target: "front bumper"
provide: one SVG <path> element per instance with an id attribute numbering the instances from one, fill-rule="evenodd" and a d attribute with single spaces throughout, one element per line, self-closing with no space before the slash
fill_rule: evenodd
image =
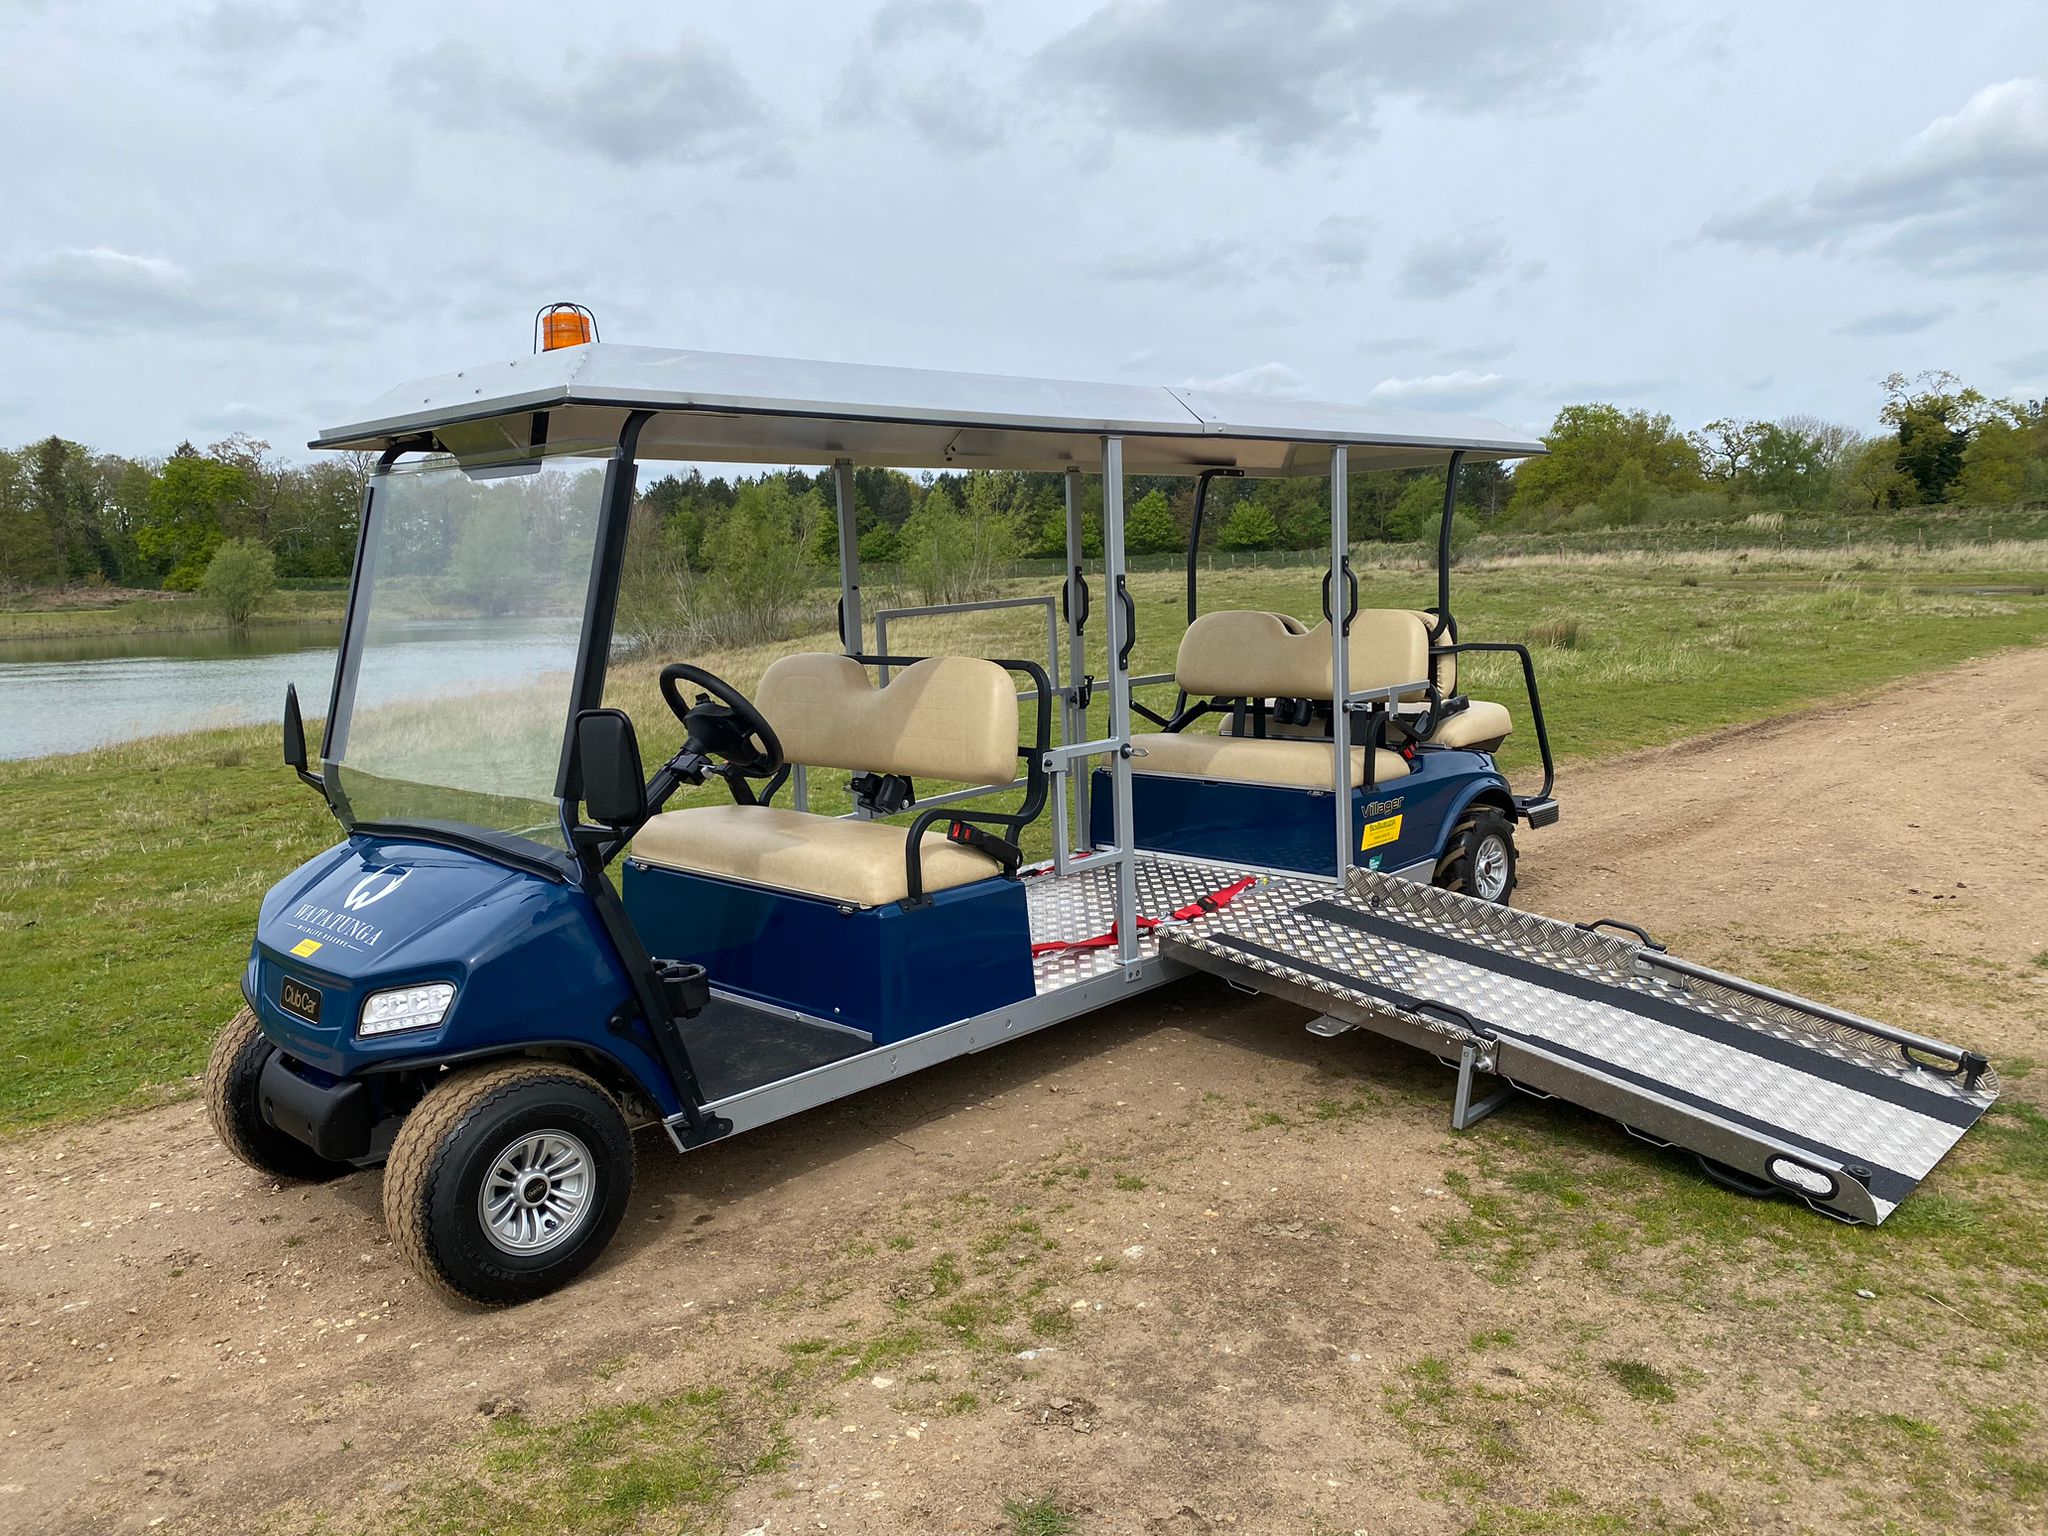
<path id="1" fill-rule="evenodd" d="M 376 1117 L 368 1085 L 360 1081 L 330 1080 L 323 1082 L 296 1070 L 284 1051 L 274 1051 L 261 1072 L 257 1099 L 263 1118 L 278 1130 L 303 1143 L 323 1158 L 339 1162 L 352 1162 L 369 1156 Z"/>

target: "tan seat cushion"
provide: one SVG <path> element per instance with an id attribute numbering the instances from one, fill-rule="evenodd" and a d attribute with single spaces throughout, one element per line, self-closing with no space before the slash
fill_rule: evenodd
<path id="1" fill-rule="evenodd" d="M 1332 788 L 1332 746 L 1326 742 L 1181 733 L 1138 734 L 1132 744 L 1146 755 L 1133 757 L 1132 768 L 1137 773 L 1180 775 L 1222 781 L 1325 790 Z M 1410 767 L 1399 754 L 1381 749 L 1375 760 L 1376 783 L 1406 777 Z M 1354 746 L 1351 750 L 1351 784 L 1356 788 L 1364 783 L 1365 749 Z"/>
<path id="2" fill-rule="evenodd" d="M 1329 701 L 1331 695 L 1332 638 L 1327 620 L 1304 632 L 1295 622 L 1266 611 L 1226 610 L 1200 615 L 1185 633 L 1176 659 L 1176 684 L 1192 696 L 1227 698 L 1289 697 Z M 1354 692 L 1428 679 L 1429 665 L 1427 627 L 1415 613 L 1405 610 L 1361 610 L 1354 617 L 1348 639 L 1349 684 Z"/>
<path id="3" fill-rule="evenodd" d="M 872 908 L 909 897 L 906 857 L 907 828 L 886 823 L 845 820 L 787 809 L 734 804 L 665 812 L 649 821 L 633 839 L 632 854 L 647 863 L 676 870 L 717 876 Z M 947 841 L 939 832 L 928 832 L 924 838 L 923 885 L 927 892 L 953 888 L 999 874 L 998 865 L 986 855 Z"/>
<path id="4" fill-rule="evenodd" d="M 885 687 L 875 688 L 864 666 L 843 654 L 801 653 L 778 659 L 766 670 L 752 698 L 775 730 L 789 763 L 894 774 L 971 784 L 1009 784 L 1018 768 L 1018 698 L 1010 675 L 993 661 L 965 656 L 931 657 L 899 670 Z"/>
<path id="5" fill-rule="evenodd" d="M 1510 734 L 1513 728 L 1510 713 L 1505 706 L 1495 702 L 1474 699 L 1469 701 L 1467 707 L 1443 721 L 1428 739 L 1428 744 L 1449 747 L 1464 747 L 1497 742 Z"/>

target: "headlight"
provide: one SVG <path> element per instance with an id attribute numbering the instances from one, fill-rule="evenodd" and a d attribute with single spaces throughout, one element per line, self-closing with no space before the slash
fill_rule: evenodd
<path id="1" fill-rule="evenodd" d="M 445 982 L 374 992 L 364 1002 L 357 1031 L 360 1038 L 433 1027 L 441 1022 L 452 1003 L 456 987 Z"/>

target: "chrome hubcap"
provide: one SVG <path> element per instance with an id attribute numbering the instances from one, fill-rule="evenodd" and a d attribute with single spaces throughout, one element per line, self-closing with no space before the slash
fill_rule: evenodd
<path id="1" fill-rule="evenodd" d="M 1507 847 L 1498 834 L 1490 834 L 1482 840 L 1473 855 L 1474 886 L 1476 895 L 1490 901 L 1499 901 L 1505 893 L 1509 868 Z"/>
<path id="2" fill-rule="evenodd" d="M 578 1229 L 590 1211 L 596 1182 L 591 1155 L 583 1142 L 567 1132 L 547 1131 L 529 1135 L 508 1146 L 497 1158 L 485 1178 L 477 1201 L 484 1231 L 494 1245 L 510 1254 L 530 1255 L 545 1252 L 566 1242 Z"/>

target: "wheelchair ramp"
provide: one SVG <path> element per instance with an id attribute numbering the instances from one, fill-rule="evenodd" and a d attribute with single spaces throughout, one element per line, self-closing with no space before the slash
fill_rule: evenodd
<path id="1" fill-rule="evenodd" d="M 1720 1180 L 1757 1192 L 1780 1189 L 1841 1220 L 1881 1223 L 1997 1098 L 1997 1078 L 1980 1055 L 1678 960 L 1648 940 L 1508 909 L 1371 871 L 1357 870 L 1341 895 L 1333 886 L 1308 901 L 1259 903 L 1159 933 L 1161 955 L 1319 1011 L 1318 1034 L 1360 1027 L 1418 1046 L 1461 1068 L 1453 1123 L 1461 1128 L 1498 1102 L 1471 1103 L 1472 1092 L 1502 1083 L 1539 1097 L 1557 1097 L 1611 1118 L 1645 1139 L 1690 1150 Z"/>

